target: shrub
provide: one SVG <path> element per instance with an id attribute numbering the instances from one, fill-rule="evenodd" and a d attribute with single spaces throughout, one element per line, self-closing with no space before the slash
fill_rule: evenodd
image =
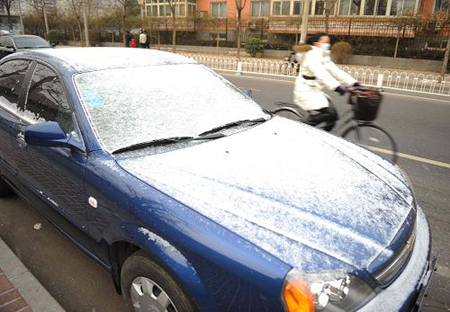
<path id="1" fill-rule="evenodd" d="M 262 52 L 264 48 L 264 44 L 260 39 L 254 38 L 249 38 L 245 44 L 245 51 L 251 55 L 253 57 L 255 57 L 257 53 L 258 53 Z"/>
<path id="2" fill-rule="evenodd" d="M 48 35 L 48 41 L 52 44 L 59 44 L 60 39 L 60 35 L 58 30 L 52 29 L 54 30 L 49 30 Z"/>
<path id="3" fill-rule="evenodd" d="M 335 58 L 337 63 L 342 63 L 344 59 L 351 55 L 352 53 L 352 46 L 347 42 L 342 41 L 335 43 L 331 48 L 331 52 L 332 54 Z"/>

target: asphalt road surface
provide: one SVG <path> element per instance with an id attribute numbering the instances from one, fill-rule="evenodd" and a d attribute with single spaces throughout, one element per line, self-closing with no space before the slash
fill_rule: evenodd
<path id="1" fill-rule="evenodd" d="M 426 301 L 424 311 L 433 312 L 450 311 L 450 191 L 450 145 L 447 140 L 450 129 L 450 101 L 448 97 L 423 98 L 407 95 L 386 93 L 379 119 L 377 123 L 390 132 L 399 145 L 399 151 L 405 154 L 407 158 L 400 158 L 399 165 L 407 172 L 413 183 L 417 200 L 425 212 L 431 225 L 433 233 L 433 252 L 438 258 L 438 270 L 433 277 L 430 294 Z M 116 294 L 109 274 L 69 241 L 24 202 L 16 197 L 0 199 L 0 235 L 38 279 L 68 312 L 99 312 L 126 311 L 121 296 Z M 292 101 L 293 81 L 282 81 L 257 77 L 224 74 L 225 77 L 240 87 L 252 89 L 254 97 L 264 108 L 272 109 L 274 101 Z M 333 98 L 340 111 L 347 109 L 344 98 L 335 96 Z"/>

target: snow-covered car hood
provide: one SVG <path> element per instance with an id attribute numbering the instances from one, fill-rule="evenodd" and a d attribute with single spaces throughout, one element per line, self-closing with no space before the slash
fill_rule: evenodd
<path id="1" fill-rule="evenodd" d="M 161 154 L 117 159 L 119 165 L 132 174 L 295 267 L 305 270 L 328 270 L 347 267 L 366 268 L 380 253 L 388 257 L 391 252 L 386 248 L 402 226 L 413 207 L 413 196 L 403 177 L 396 167 L 380 157 L 324 132 L 281 118 L 275 118 L 251 129 L 223 138 L 190 147 Z"/>

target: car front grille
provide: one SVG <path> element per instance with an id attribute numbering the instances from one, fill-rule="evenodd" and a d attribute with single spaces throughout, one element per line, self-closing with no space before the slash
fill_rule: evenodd
<path id="1" fill-rule="evenodd" d="M 375 279 L 379 282 L 381 286 L 386 286 L 390 284 L 393 280 L 400 272 L 406 265 L 411 255 L 414 245 L 416 237 L 416 224 L 415 224 L 408 239 L 390 260 L 380 269 L 374 273 Z"/>

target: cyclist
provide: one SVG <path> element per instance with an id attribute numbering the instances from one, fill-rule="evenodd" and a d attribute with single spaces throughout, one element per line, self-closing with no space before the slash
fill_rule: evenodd
<path id="1" fill-rule="evenodd" d="M 359 86 L 358 82 L 348 74 L 338 68 L 330 59 L 330 41 L 327 33 L 320 33 L 308 38 L 305 45 L 300 45 L 296 47 L 296 58 L 300 64 L 300 74 L 297 76 L 294 89 L 294 102 L 304 110 L 310 113 L 306 121 L 307 124 L 315 126 L 321 123 L 325 123 L 324 130 L 329 131 L 334 127 L 338 116 L 337 112 L 329 100 L 328 96 L 323 91 L 323 87 L 343 95 L 347 92 L 346 86 Z"/>

